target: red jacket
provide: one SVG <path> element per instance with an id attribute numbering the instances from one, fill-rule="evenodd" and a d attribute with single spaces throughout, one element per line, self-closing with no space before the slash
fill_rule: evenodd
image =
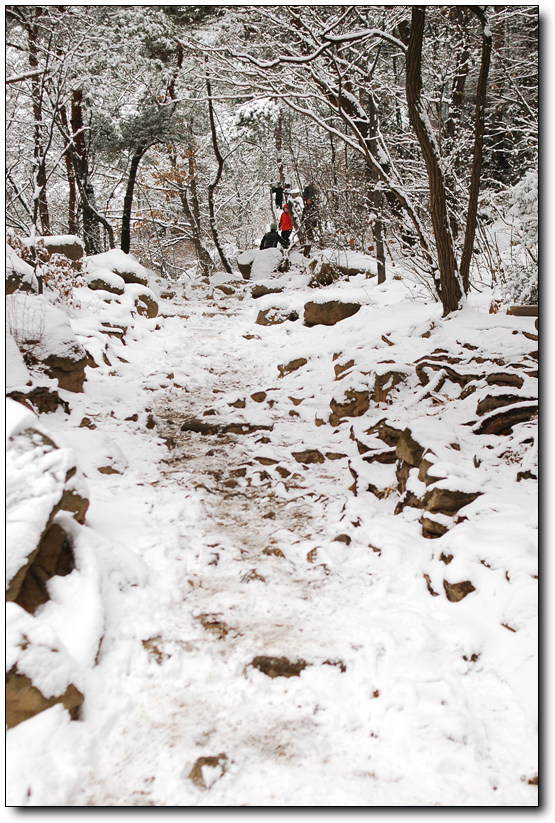
<path id="1" fill-rule="evenodd" d="M 288 211 L 284 210 L 281 215 L 280 220 L 279 227 L 281 231 L 292 231 L 293 227 L 292 221 Z"/>

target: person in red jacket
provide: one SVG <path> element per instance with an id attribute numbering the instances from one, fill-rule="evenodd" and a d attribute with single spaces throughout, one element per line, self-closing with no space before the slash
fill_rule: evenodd
<path id="1" fill-rule="evenodd" d="M 288 208 L 287 204 L 284 204 L 282 213 L 280 219 L 279 226 L 284 247 L 287 248 L 289 245 L 289 239 L 293 226 L 290 214 Z"/>

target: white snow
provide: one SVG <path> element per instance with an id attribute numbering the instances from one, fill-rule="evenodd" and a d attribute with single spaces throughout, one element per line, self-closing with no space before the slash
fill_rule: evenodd
<path id="1" fill-rule="evenodd" d="M 13 390 L 26 385 L 31 379 L 30 373 L 26 366 L 22 355 L 13 337 L 9 332 L 6 326 L 5 335 L 5 357 L 6 379 L 6 390 Z"/>
<path id="2" fill-rule="evenodd" d="M 52 304 L 45 295 L 29 294 L 18 292 L 6 296 L 5 304 L 7 327 L 18 344 L 33 350 L 39 359 L 43 359 L 52 354 L 77 361 L 85 356 L 85 351 L 76 339 L 67 313 Z"/>
<path id="3" fill-rule="evenodd" d="M 80 721 L 72 722 L 58 705 L 7 731 L 7 799 L 10 806 L 305 807 L 537 807 L 537 694 L 537 480 L 515 478 L 526 470 L 537 476 L 536 421 L 517 425 L 510 436 L 478 435 L 472 431 L 478 398 L 491 389 L 485 377 L 516 364 L 529 375 L 520 392 L 536 393 L 533 319 L 488 313 L 491 291 L 473 295 L 463 310 L 447 318 L 406 278 L 379 285 L 361 274 L 324 289 L 309 289 L 305 270 L 273 274 L 268 251 L 256 254 L 253 280 L 283 286 L 284 293 L 252 299 L 250 282 L 216 272 L 210 285 L 184 279 L 153 320 L 131 314 L 126 301 L 107 303 L 85 288 L 70 324 L 80 344 L 95 356 L 82 393 L 69 397 L 70 409 L 36 417 L 17 404 L 8 403 L 8 439 L 9 569 L 15 568 L 28 550 L 74 458 L 85 477 L 90 503 L 85 527 L 59 514 L 74 543 L 76 570 L 49 582 L 51 599 L 32 616 L 9 603 L 7 655 L 48 692 L 73 682 L 86 696 Z M 387 451 L 387 445 L 368 430 L 382 420 L 411 433 L 430 453 L 436 487 L 481 493 L 456 522 L 445 514 L 434 517 L 451 527 L 440 539 L 425 539 L 420 524 L 421 510 L 408 506 L 394 515 L 399 496 L 394 465 L 367 461 L 356 443 Z M 331 298 L 364 303 L 358 313 L 332 327 L 306 327 L 301 319 L 266 327 L 254 323 L 259 309 Z M 330 402 L 350 389 L 373 390 L 375 377 L 392 369 L 403 376 L 384 401 L 334 427 L 329 422 Z M 476 391 L 461 400 L 459 385 L 448 382 L 430 392 L 418 381 L 414 361 L 438 351 L 461 359 L 453 368 L 475 374 Z M 307 662 L 299 676 L 270 678 L 251 664 L 260 655 Z M 181 430 L 192 417 L 206 424 L 265 426 L 249 434 Z M 17 449 L 30 427 L 40 427 L 60 448 Z M 443 584 L 470 581 L 475 589 L 458 603 L 448 601 Z M 93 258 L 93 265 L 114 271 L 130 261 L 113 252 Z M 302 464 L 294 456 L 307 449 L 320 451 L 323 463 Z M 206 789 L 188 777 L 199 758 L 219 758 L 199 766 Z M 102 322 L 126 325 L 125 339 L 106 334 Z M 408 489 L 421 496 L 426 488 L 412 469 Z M 281 377 L 278 367 L 299 358 L 308 362 Z M 236 290 L 229 296 L 213 287 L 224 281 Z M 340 377 L 333 367 L 355 361 Z M 379 498 L 367 490 L 370 483 L 385 492 Z M 22 651 L 23 633 L 33 641 Z"/>

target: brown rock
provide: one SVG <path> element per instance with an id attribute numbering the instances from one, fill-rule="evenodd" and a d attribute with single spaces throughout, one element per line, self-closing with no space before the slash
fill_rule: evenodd
<path id="1" fill-rule="evenodd" d="M 284 467 L 280 466 L 276 466 L 276 470 L 281 477 L 286 478 L 290 476 L 291 472 Z"/>
<path id="2" fill-rule="evenodd" d="M 268 556 L 274 556 L 284 558 L 285 556 L 282 551 L 282 550 L 276 547 L 268 547 L 262 550 L 262 554 Z"/>
<path id="3" fill-rule="evenodd" d="M 68 238 L 67 242 L 59 242 L 58 238 L 42 237 L 42 242 L 47 250 L 51 255 L 55 254 L 59 254 L 78 264 L 77 268 L 80 268 L 80 264 L 84 255 L 84 248 L 81 242 L 76 236 L 73 241 Z"/>
<path id="4" fill-rule="evenodd" d="M 521 305 L 516 304 L 510 306 L 507 310 L 506 314 L 516 316 L 529 316 L 538 317 L 539 313 L 539 308 L 537 304 Z"/>
<path id="5" fill-rule="evenodd" d="M 86 417 L 83 417 L 79 425 L 79 427 L 88 428 L 88 429 L 93 430 L 97 428 L 95 423 L 90 420 L 90 418 Z"/>
<path id="6" fill-rule="evenodd" d="M 309 285 L 313 287 L 318 286 L 327 286 L 332 284 L 339 276 L 339 272 L 327 262 L 321 262 L 319 269 L 318 266 L 319 261 L 313 260 L 309 265 L 312 275 Z"/>
<path id="7" fill-rule="evenodd" d="M 517 403 L 527 401 L 534 402 L 532 398 L 524 398 L 517 395 L 487 395 L 478 402 L 476 412 L 479 416 L 482 416 L 503 407 Z"/>
<path id="8" fill-rule="evenodd" d="M 304 464 L 310 464 L 323 463 L 325 462 L 325 458 L 318 450 L 314 449 L 308 449 L 301 452 L 293 452 L 293 456 L 297 462 Z"/>
<path id="9" fill-rule="evenodd" d="M 443 584 L 447 599 L 451 602 L 458 602 L 476 589 L 470 581 L 463 581 L 459 583 L 450 583 L 444 579 Z"/>
<path id="10" fill-rule="evenodd" d="M 404 430 L 399 429 L 388 424 L 384 418 L 366 431 L 366 434 L 375 434 L 390 447 L 396 447 L 398 441 Z"/>
<path id="11" fill-rule="evenodd" d="M 409 491 L 405 495 L 403 499 L 398 502 L 395 508 L 394 513 L 396 515 L 400 513 L 407 507 L 415 508 L 419 509 L 422 508 L 422 500 L 415 495 L 414 493 Z"/>
<path id="12" fill-rule="evenodd" d="M 259 391 L 261 392 L 256 392 L 251 395 L 251 399 L 256 402 L 259 403 L 263 402 L 266 398 L 267 397 L 267 393 L 263 391 Z"/>
<path id="13" fill-rule="evenodd" d="M 6 396 L 14 400 L 39 413 L 48 413 L 56 411 L 59 406 L 64 406 L 65 404 L 58 395 L 57 391 L 44 386 L 35 386 L 26 391 L 11 391 L 6 393 Z"/>
<path id="14" fill-rule="evenodd" d="M 429 575 L 427 574 L 423 574 L 424 578 L 426 582 L 428 591 L 432 596 L 439 596 L 439 593 L 434 590 L 431 584 L 431 579 Z"/>
<path id="15" fill-rule="evenodd" d="M 162 638 L 159 635 L 142 641 L 142 646 L 150 657 L 154 659 L 158 665 L 161 665 L 170 656 L 163 652 L 160 647 Z"/>
<path id="16" fill-rule="evenodd" d="M 135 284 L 147 287 L 149 283 L 147 274 L 140 274 L 135 271 L 127 270 L 123 268 L 121 270 L 117 266 L 113 270 L 115 274 L 119 275 L 125 282 L 127 284 Z"/>
<path id="17" fill-rule="evenodd" d="M 56 512 L 60 510 L 69 512 L 75 520 L 80 524 L 84 524 L 89 505 L 89 500 L 76 492 L 73 488 L 65 488 L 60 501 L 55 509 Z"/>
<path id="18" fill-rule="evenodd" d="M 391 391 L 398 385 L 406 379 L 406 373 L 392 370 L 380 375 L 376 375 L 372 397 L 373 401 L 377 403 L 384 402 L 388 402 L 388 397 Z"/>
<path id="19" fill-rule="evenodd" d="M 124 342 L 124 337 L 127 332 L 127 327 L 115 324 L 105 322 L 101 322 L 101 332 L 111 337 L 115 337 Z"/>
<path id="20" fill-rule="evenodd" d="M 138 314 L 142 316 L 146 316 L 148 318 L 155 318 L 158 314 L 158 304 L 150 294 L 143 293 L 137 296 L 134 301 Z"/>
<path id="21" fill-rule="evenodd" d="M 371 450 L 367 447 L 365 447 L 357 441 L 358 452 L 364 455 L 362 459 L 368 463 L 376 462 L 382 464 L 391 464 L 396 463 L 397 459 L 395 450 L 390 449 L 386 450 Z"/>
<path id="22" fill-rule="evenodd" d="M 211 768 L 220 768 L 220 777 L 224 774 L 227 761 L 227 757 L 225 753 L 221 753 L 216 756 L 203 756 L 198 758 L 192 768 L 189 774 L 189 778 L 197 787 L 204 789 L 208 788 L 204 780 L 202 773 L 203 766 L 207 766 Z"/>
<path id="23" fill-rule="evenodd" d="M 253 286 L 251 290 L 251 296 L 255 299 L 270 294 L 278 294 L 283 292 L 283 288 L 278 286 L 272 287 L 266 286 L 262 284 L 258 284 Z"/>
<path id="24" fill-rule="evenodd" d="M 422 528 L 422 536 L 428 539 L 435 539 L 444 535 L 448 530 L 447 526 L 429 517 L 423 516 L 420 521 Z"/>
<path id="25" fill-rule="evenodd" d="M 413 467 L 404 460 L 397 461 L 396 472 L 396 478 L 398 490 L 402 495 L 406 490 L 407 484 L 410 471 Z"/>
<path id="26" fill-rule="evenodd" d="M 68 511 L 79 523 L 84 523 L 89 501 L 83 497 L 67 484 L 76 473 L 76 468 L 72 467 L 66 474 L 64 485 L 60 485 L 60 498 L 43 522 L 42 532 L 36 546 L 30 550 L 23 564 L 9 580 L 6 590 L 6 600 L 17 602 L 29 611 L 33 611 L 40 602 L 44 602 L 48 599 L 47 580 L 55 574 L 63 575 L 69 573 L 74 568 L 74 562 L 70 539 L 60 525 L 53 523 L 56 514 L 61 511 Z M 29 429 L 21 434 L 28 437 L 31 447 L 36 449 L 33 457 L 39 461 L 43 455 L 56 451 L 58 447 L 49 437 L 33 429 Z M 37 599 L 39 589 L 41 599 Z"/>
<path id="27" fill-rule="evenodd" d="M 501 436 L 506 435 L 511 433 L 514 426 L 519 423 L 530 421 L 535 418 L 538 413 L 538 404 L 535 402 L 516 406 L 508 407 L 502 411 L 493 413 L 487 416 L 477 425 L 473 429 L 474 433 L 479 434 L 491 434 Z"/>
<path id="28" fill-rule="evenodd" d="M 5 294 L 8 295 L 18 292 L 33 293 L 38 293 L 38 282 L 33 273 L 28 274 L 24 274 L 7 267 L 6 269 L 5 284 Z"/>
<path id="29" fill-rule="evenodd" d="M 75 563 L 71 543 L 66 533 L 58 524 L 54 523 L 46 531 L 39 544 L 37 552 L 33 554 L 32 560 L 26 567 L 25 573 L 14 601 L 32 615 L 38 606 L 48 601 L 49 597 L 47 585 L 48 580 L 55 575 L 65 576 L 74 569 Z M 13 599 L 7 596 L 8 601 Z"/>
<path id="30" fill-rule="evenodd" d="M 271 678 L 299 676 L 302 670 L 306 668 L 308 664 L 302 659 L 292 661 L 284 657 L 257 656 L 252 661 L 250 665 L 254 668 L 256 668 L 264 674 Z"/>
<path id="31" fill-rule="evenodd" d="M 348 389 L 344 395 L 344 403 L 332 398 L 330 405 L 331 410 L 330 421 L 332 425 L 337 425 L 343 417 L 358 417 L 363 415 L 369 410 L 370 398 L 368 390 L 361 391 L 352 389 Z"/>
<path id="32" fill-rule="evenodd" d="M 351 359 L 347 363 L 343 364 L 337 364 L 334 366 L 335 378 L 337 380 L 342 379 L 345 375 L 354 365 L 355 361 Z"/>
<path id="33" fill-rule="evenodd" d="M 238 255 L 237 262 L 238 267 L 243 279 L 250 279 L 251 273 L 252 265 L 256 256 L 256 250 L 248 250 Z"/>
<path id="34" fill-rule="evenodd" d="M 424 449 L 412 436 L 411 429 L 407 428 L 401 433 L 396 445 L 396 455 L 398 459 L 403 460 L 413 467 L 418 467 L 422 459 L 424 453 Z"/>
<path id="35" fill-rule="evenodd" d="M 124 293 L 124 285 L 120 285 L 116 282 L 110 281 L 99 276 L 89 280 L 87 284 L 88 288 L 95 291 L 100 290 L 120 295 Z"/>
<path id="36" fill-rule="evenodd" d="M 299 369 L 308 362 L 306 358 L 302 357 L 293 360 L 286 364 L 278 365 L 279 376 L 282 377 L 286 374 L 288 374 Z"/>
<path id="37" fill-rule="evenodd" d="M 463 507 L 474 501 L 482 494 L 481 492 L 469 493 L 456 490 L 434 488 L 426 492 L 423 499 L 423 508 L 432 513 L 439 513 L 449 515 L 453 515 Z"/>
<path id="38" fill-rule="evenodd" d="M 330 301 L 323 303 L 308 302 L 304 308 L 304 323 L 309 326 L 320 325 L 333 325 L 357 313 L 362 306 L 357 303 L 345 303 L 338 301 Z"/>
<path id="39" fill-rule="evenodd" d="M 273 425 L 256 425 L 245 423 L 228 423 L 216 422 L 210 423 L 194 418 L 190 418 L 181 425 L 180 430 L 184 432 L 187 431 L 200 433 L 206 435 L 220 435 L 228 433 L 237 434 L 247 434 L 262 430 L 272 430 Z"/>
<path id="40" fill-rule="evenodd" d="M 62 703 L 69 713 L 71 718 L 75 720 L 78 716 L 79 708 L 83 702 L 84 698 L 80 691 L 71 683 L 63 694 L 46 698 L 27 676 L 19 673 L 14 667 L 6 675 L 6 685 L 5 689 L 6 707 L 5 717 L 7 727 L 11 728 L 58 703 Z"/>
<path id="41" fill-rule="evenodd" d="M 295 311 L 289 311 L 271 308 L 258 312 L 257 318 L 255 322 L 259 325 L 268 326 L 282 324 L 288 320 L 293 321 L 298 320 L 298 313 Z"/>
<path id="42" fill-rule="evenodd" d="M 51 354 L 43 361 L 48 375 L 53 378 L 57 379 L 60 388 L 71 392 L 78 393 L 83 392 L 83 387 L 86 377 L 85 370 L 88 364 L 88 359 L 86 354 L 76 359 L 66 356 L 55 354 Z"/>
<path id="43" fill-rule="evenodd" d="M 215 635 L 219 639 L 223 639 L 230 633 L 230 627 L 221 619 L 221 615 L 209 613 L 199 615 L 197 619 L 205 630 Z"/>
<path id="44" fill-rule="evenodd" d="M 439 474 L 434 474 L 432 470 L 434 466 L 434 464 L 424 457 L 420 463 L 419 467 L 418 476 L 419 481 L 424 482 L 426 486 L 434 482 L 437 482 L 438 479 L 442 479 Z"/>
<path id="45" fill-rule="evenodd" d="M 511 373 L 505 372 L 495 372 L 486 376 L 486 383 L 489 385 L 512 386 L 517 388 L 521 388 L 525 380 L 519 374 L 512 372 Z"/>

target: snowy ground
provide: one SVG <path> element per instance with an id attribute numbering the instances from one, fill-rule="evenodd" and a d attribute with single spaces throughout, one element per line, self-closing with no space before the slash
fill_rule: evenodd
<path id="1" fill-rule="evenodd" d="M 123 344 L 111 339 L 112 364 L 89 370 L 84 395 L 70 395 L 71 415 L 58 411 L 40 418 L 58 444 L 75 450 L 88 482 L 90 544 L 98 569 L 105 624 L 97 666 L 83 669 L 84 708 L 80 722 L 71 722 L 58 705 L 7 732 L 8 805 L 67 806 L 325 807 L 537 806 L 537 557 L 537 483 L 531 479 L 515 482 L 517 470 L 536 470 L 536 455 L 519 440 L 477 435 L 464 423 L 475 417 L 476 397 L 459 402 L 448 381 L 435 398 L 421 399 L 411 363 L 435 350 L 522 362 L 536 345 L 521 332 L 535 333 L 532 319 L 488 314 L 486 295 L 452 319 L 442 321 L 440 306 L 416 299 L 399 280 L 377 287 L 375 279 L 357 278 L 338 287 L 344 298 L 366 296 L 361 312 L 333 327 L 306 327 L 300 321 L 265 327 L 254 324 L 259 308 L 323 297 L 326 290 L 299 290 L 252 300 L 247 283 L 234 281 L 230 296 L 214 287 L 226 279 L 218 274 L 210 285 L 188 282 L 175 299 L 162 301 L 158 319 L 141 321 Z M 377 497 L 366 490 L 369 482 L 387 491 L 395 482 L 395 466 L 364 462 L 355 441 L 383 417 L 407 427 L 440 457 L 448 478 L 482 495 L 463 510 L 468 518 L 434 541 L 422 537 L 418 510 L 408 507 L 395 516 L 398 492 Z M 345 388 L 333 368 L 352 359 L 349 387 L 357 388 L 390 362 L 407 367 L 407 378 L 386 402 L 336 427 L 328 424 L 330 398 Z M 56 627 L 67 648 L 79 659 L 76 604 L 68 603 L 66 618 Z M 270 677 L 254 665 L 263 656 L 296 662 L 299 676 Z M 456 604 L 444 597 L 443 581 L 472 581 L 474 591 Z M 302 464 L 292 455 L 308 449 L 324 455 L 323 463 Z M 308 363 L 281 377 L 278 367 L 302 356 Z M 72 574 L 57 587 L 58 605 L 63 601 Z M 97 472 L 110 459 L 114 474 Z M 79 427 L 85 415 L 97 428 Z"/>

